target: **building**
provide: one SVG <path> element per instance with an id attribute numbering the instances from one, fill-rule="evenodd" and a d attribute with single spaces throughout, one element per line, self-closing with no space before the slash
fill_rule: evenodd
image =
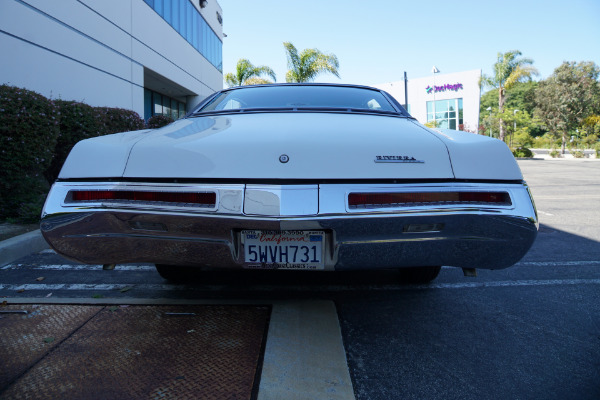
<path id="1" fill-rule="evenodd" d="M 93 106 L 119 107 L 133 110 L 146 119 L 155 114 L 166 114 L 178 119 L 208 95 L 223 88 L 222 60 L 222 10 L 216 0 L 52 0 L 1 0 L 0 5 L 0 46 L 4 54 L 0 69 L 0 83 L 26 88 L 50 98 L 81 101 Z"/>
<path id="2" fill-rule="evenodd" d="M 420 122 L 424 124 L 435 120 L 437 127 L 477 132 L 479 124 L 480 94 L 479 82 L 481 77 L 481 69 L 461 72 L 444 74 L 434 73 L 427 77 L 412 79 L 408 79 L 408 104 L 407 111 Z M 405 82 L 401 81 L 381 84 L 374 86 L 386 91 L 397 99 L 401 104 L 405 104 Z"/>

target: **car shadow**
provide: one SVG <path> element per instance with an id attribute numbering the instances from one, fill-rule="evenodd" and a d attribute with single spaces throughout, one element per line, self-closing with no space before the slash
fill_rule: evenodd
<path id="1" fill-rule="evenodd" d="M 283 291 L 293 288 L 295 292 L 308 291 L 333 291 L 382 289 L 401 286 L 410 289 L 410 284 L 403 283 L 397 270 L 336 271 L 261 270 L 228 270 L 192 269 L 185 279 L 185 285 L 199 285 L 220 286 L 225 291 L 268 290 Z M 443 268 L 439 276 L 432 283 L 474 282 L 492 280 L 531 279 L 543 279 L 546 272 L 550 273 L 549 279 L 559 279 L 564 269 L 558 271 L 550 268 L 541 269 L 536 267 L 534 272 L 529 264 L 539 262 L 557 266 L 562 262 L 597 261 L 600 265 L 600 241 L 573 234 L 547 225 L 540 225 L 539 233 L 531 249 L 519 263 L 512 267 L 500 270 L 478 269 L 478 278 L 465 278 L 461 269 L 452 267 Z M 426 289 L 427 285 L 415 285 L 420 289 Z"/>

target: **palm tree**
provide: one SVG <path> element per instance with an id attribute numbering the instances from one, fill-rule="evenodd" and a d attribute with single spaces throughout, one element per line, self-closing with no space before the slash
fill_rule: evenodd
<path id="1" fill-rule="evenodd" d="M 333 54 L 325 54 L 317 49 L 305 49 L 299 53 L 295 46 L 288 41 L 283 43 L 287 53 L 288 65 L 288 70 L 286 76 L 286 82 L 309 82 L 314 80 L 319 73 L 330 72 L 339 78 L 338 68 L 339 64 L 337 57 Z"/>
<path id="2" fill-rule="evenodd" d="M 502 114 L 506 96 L 506 91 L 513 87 L 516 83 L 528 80 L 534 75 L 538 75 L 538 71 L 532 65 L 534 60 L 527 58 L 521 58 L 522 53 L 516 49 L 505 53 L 498 53 L 498 59 L 494 66 L 494 77 L 483 75 L 480 81 L 483 85 L 498 89 L 499 97 L 499 108 L 498 113 Z M 499 139 L 504 141 L 504 121 L 500 117 L 499 124 Z"/>
<path id="3" fill-rule="evenodd" d="M 266 66 L 254 66 L 248 59 L 239 59 L 236 65 L 236 73 L 227 73 L 224 78 L 229 87 L 246 85 L 259 84 L 274 83 L 266 79 L 260 77 L 263 75 L 267 75 L 276 81 L 276 76 L 272 69 Z"/>

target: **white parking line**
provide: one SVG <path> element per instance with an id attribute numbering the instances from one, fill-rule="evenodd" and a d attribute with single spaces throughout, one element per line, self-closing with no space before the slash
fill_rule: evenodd
<path id="1" fill-rule="evenodd" d="M 538 213 L 548 216 L 554 216 L 554 214 L 548 213 L 544 211 L 538 209 L 538 211 L 537 209 Z"/>
<path id="2" fill-rule="evenodd" d="M 497 287 L 511 287 L 534 286 L 566 285 L 568 285 L 600 284 L 600 279 L 563 279 L 561 280 L 528 280 L 506 281 L 473 282 L 458 283 L 444 284 L 444 283 L 424 285 L 419 285 L 418 288 L 445 289 L 463 289 L 474 288 Z"/>
<path id="3" fill-rule="evenodd" d="M 275 285 L 266 285 L 246 286 L 242 289 L 247 292 L 276 291 L 282 289 L 288 292 L 332 291 L 334 292 L 364 290 L 373 291 L 393 291 L 445 289 L 459 289 L 507 287 L 544 286 L 577 285 L 600 285 L 600 279 L 557 279 L 553 280 L 527 280 L 505 281 L 469 282 L 453 283 L 438 283 L 419 285 L 329 285 L 325 286 L 309 285 L 288 286 L 282 287 Z M 75 291 L 113 291 L 122 290 L 126 288 L 147 291 L 223 291 L 232 286 L 220 285 L 207 285 L 151 284 L 0 284 L 0 290 L 17 291 L 56 291 L 60 290 Z"/>
<path id="4" fill-rule="evenodd" d="M 81 265 L 63 264 L 41 265 L 15 264 L 10 264 L 0 268 L 3 270 L 11 270 L 22 269 L 39 270 L 74 271 L 84 270 L 89 271 L 96 269 L 101 270 L 103 265 Z M 153 265 L 117 265 L 117 270 L 128 271 L 157 271 Z"/>
<path id="5" fill-rule="evenodd" d="M 2 270 L 10 270 L 25 269 L 34 270 L 81 271 L 102 270 L 102 265 L 63 264 L 38 265 L 22 264 L 9 264 L 0 268 Z M 520 262 L 514 265 L 517 266 L 532 266 L 539 267 L 566 266 L 570 267 L 577 266 L 591 266 L 596 265 L 600 266 L 600 260 L 595 261 L 554 261 L 532 262 Z M 155 271 L 155 267 L 152 265 L 140 265 L 118 264 L 115 269 L 121 271 Z M 444 266 L 443 268 L 446 269 L 455 268 L 455 267 Z"/>
<path id="6" fill-rule="evenodd" d="M 514 265 L 519 266 L 549 266 L 547 267 L 554 266 L 581 266 L 600 265 L 600 261 L 547 261 L 543 262 L 520 262 Z"/>
<path id="7" fill-rule="evenodd" d="M 121 290 L 127 288 L 132 288 L 155 291 L 167 291 L 188 290 L 187 286 L 182 285 L 162 284 L 143 284 L 139 285 L 133 284 L 0 284 L 0 290 L 12 290 L 21 291 L 19 290 L 32 291 L 36 290 L 45 291 L 55 291 L 59 290 L 78 291 L 84 290 L 89 291 L 110 291 Z"/>

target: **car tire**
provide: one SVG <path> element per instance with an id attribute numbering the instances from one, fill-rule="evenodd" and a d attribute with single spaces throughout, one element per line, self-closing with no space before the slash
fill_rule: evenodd
<path id="1" fill-rule="evenodd" d="M 401 268 L 399 269 L 400 279 L 401 283 L 414 284 L 423 284 L 428 283 L 434 280 L 438 275 L 441 269 L 441 266 L 424 266 L 422 267 L 413 267 Z"/>
<path id="2" fill-rule="evenodd" d="M 194 273 L 193 268 L 181 266 L 161 264 L 155 264 L 156 269 L 159 275 L 164 279 L 173 282 L 184 282 L 188 280 L 192 277 Z"/>

